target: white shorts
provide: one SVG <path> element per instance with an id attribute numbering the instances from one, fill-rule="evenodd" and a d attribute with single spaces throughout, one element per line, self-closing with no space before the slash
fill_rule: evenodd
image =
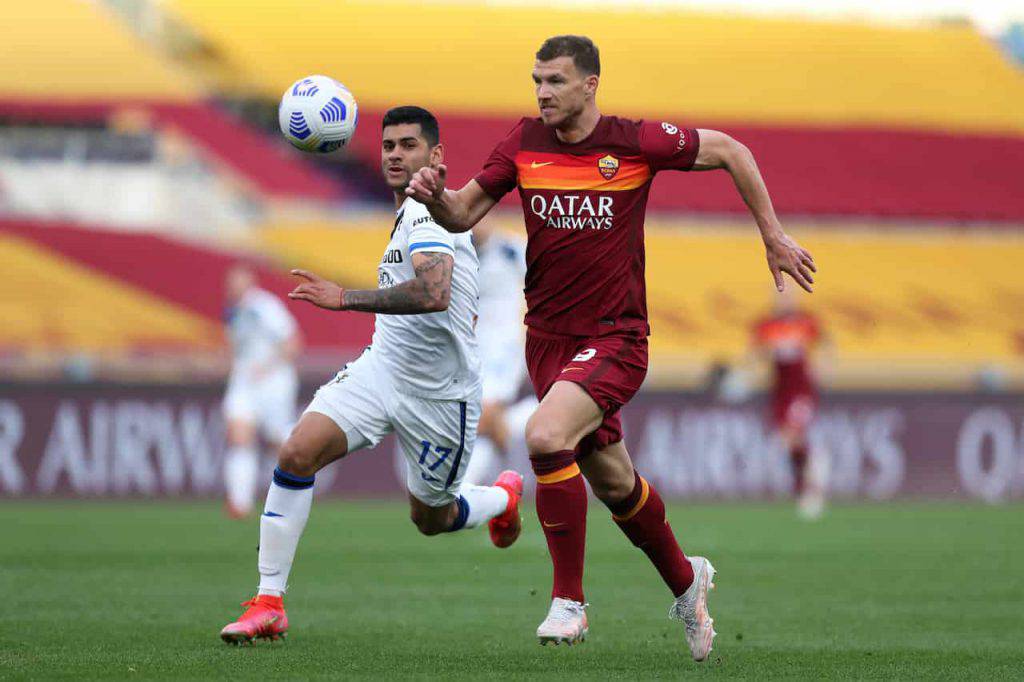
<path id="1" fill-rule="evenodd" d="M 320 387 L 305 411 L 322 414 L 333 420 L 346 434 L 349 453 L 377 446 L 387 433 L 395 432 L 405 459 L 408 491 L 424 504 L 434 507 L 444 506 L 457 498 L 463 476 L 474 446 L 480 411 L 479 395 L 467 401 L 426 399 L 405 394 L 396 390 L 388 371 L 369 351 L 339 372 L 333 380 Z"/>
<path id="2" fill-rule="evenodd" d="M 298 380 L 295 372 L 289 369 L 275 372 L 257 381 L 249 381 L 238 375 L 231 375 L 222 405 L 225 419 L 246 421 L 255 425 L 267 440 L 279 444 L 286 440 L 295 423 L 298 391 Z"/>

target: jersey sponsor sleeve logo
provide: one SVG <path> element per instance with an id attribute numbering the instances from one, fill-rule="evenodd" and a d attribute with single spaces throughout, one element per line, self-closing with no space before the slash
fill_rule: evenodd
<path id="1" fill-rule="evenodd" d="M 619 163 L 618 159 L 611 155 L 606 155 L 598 160 L 598 169 L 600 173 L 606 180 L 610 180 L 618 173 L 619 167 Z"/>
<path id="2" fill-rule="evenodd" d="M 670 135 L 674 135 L 678 133 L 679 129 L 674 125 L 670 123 L 666 122 L 662 122 L 662 127 L 666 134 Z"/>

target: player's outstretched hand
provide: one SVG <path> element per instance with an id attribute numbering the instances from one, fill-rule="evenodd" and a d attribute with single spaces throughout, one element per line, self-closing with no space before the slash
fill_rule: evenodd
<path id="1" fill-rule="evenodd" d="M 423 167 L 414 173 L 405 191 L 406 195 L 421 203 L 429 206 L 440 201 L 445 188 L 447 167 L 441 163 L 437 168 Z"/>
<path id="2" fill-rule="evenodd" d="M 344 289 L 336 284 L 305 270 L 293 269 L 291 274 L 304 280 L 294 290 L 288 294 L 289 298 L 307 301 L 319 307 L 331 310 L 342 310 Z"/>
<path id="3" fill-rule="evenodd" d="M 788 235 L 783 232 L 779 238 L 771 240 L 766 245 L 766 253 L 768 264 L 778 291 L 784 291 L 784 281 L 781 273 L 786 271 L 806 292 L 811 292 L 814 279 L 812 274 L 817 272 L 813 258 L 809 252 L 801 247 Z"/>

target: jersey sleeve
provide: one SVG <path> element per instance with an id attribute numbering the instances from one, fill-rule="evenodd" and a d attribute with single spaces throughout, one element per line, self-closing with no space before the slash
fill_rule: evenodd
<path id="1" fill-rule="evenodd" d="M 455 256 L 454 236 L 445 229 L 436 223 L 434 219 L 424 207 L 423 209 L 405 217 L 409 221 L 407 230 L 408 238 L 408 252 L 410 256 L 418 252 L 440 252 Z"/>
<path id="2" fill-rule="evenodd" d="M 518 174 L 515 159 L 520 147 L 524 118 L 509 132 L 505 139 L 496 146 L 486 161 L 482 169 L 474 178 L 488 196 L 497 201 L 517 186 Z"/>
<path id="3" fill-rule="evenodd" d="M 700 140 L 695 128 L 683 128 L 667 122 L 658 123 L 646 121 L 639 124 L 639 143 L 641 154 L 647 159 L 652 171 L 669 170 L 687 171 L 692 169 L 698 155 Z"/>

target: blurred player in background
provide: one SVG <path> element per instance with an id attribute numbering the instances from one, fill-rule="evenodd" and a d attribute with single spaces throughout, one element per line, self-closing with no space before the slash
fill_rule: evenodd
<path id="1" fill-rule="evenodd" d="M 425 203 L 439 224 L 457 233 L 471 229 L 506 193 L 518 188 L 528 235 L 526 288 L 527 364 L 540 405 L 527 424 L 526 438 L 537 482 L 536 506 L 552 560 L 554 576 L 551 607 L 536 633 L 540 642 L 580 642 L 589 631 L 582 591 L 587 501 L 584 475 L 629 540 L 644 551 L 675 597 L 669 615 L 683 622 L 685 638 L 695 661 L 707 658 L 715 632 L 706 601 L 715 571 L 707 559 L 684 555 L 665 517 L 665 507 L 655 488 L 635 471 L 623 442 L 619 410 L 637 392 L 646 375 L 649 331 L 645 297 L 643 223 L 652 177 L 660 170 L 727 170 L 756 220 L 766 247 L 768 265 L 779 289 L 783 270 L 809 291 L 814 262 L 781 228 L 750 150 L 723 133 L 601 115 L 595 100 L 601 73 L 598 50 L 588 37 L 559 35 L 546 41 L 537 53 L 532 75 L 540 117 L 522 119 L 493 151 L 481 172 L 458 191 L 445 190 L 445 166 L 424 168 L 414 176 L 406 193 Z"/>
<path id="2" fill-rule="evenodd" d="M 304 270 L 291 271 L 304 281 L 288 296 L 328 310 L 350 310 L 377 313 L 371 347 L 320 388 L 281 450 L 261 518 L 258 566 L 260 577 L 258 593 L 241 617 L 221 630 L 222 639 L 230 643 L 250 642 L 257 638 L 277 639 L 289 629 L 282 599 L 296 550 L 310 512 L 316 471 L 349 453 L 376 446 L 389 432 L 395 432 L 405 456 L 411 520 L 425 536 L 458 531 L 487 523 L 493 544 L 506 548 L 517 539 L 521 526 L 518 507 L 523 478 L 514 471 L 503 472 L 493 486 L 461 485 L 467 463 L 472 454 L 480 412 L 480 379 L 475 334 L 478 264 L 470 234 L 453 235 L 436 224 L 424 206 L 404 195 L 412 174 L 426 165 L 437 166 L 444 157 L 437 122 L 431 113 L 417 106 L 389 109 L 383 120 L 381 160 L 383 174 L 395 197 L 396 219 L 378 271 L 377 290 L 347 290 Z"/>
<path id="3" fill-rule="evenodd" d="M 522 239 L 496 229 L 493 221 L 485 220 L 473 227 L 472 234 L 480 265 L 479 316 L 476 331 L 481 362 L 482 406 L 477 442 L 464 480 L 473 483 L 490 480 L 498 468 L 500 458 L 508 456 L 514 444 L 525 446 L 525 427 L 538 402 L 532 394 L 516 401 L 527 374 L 524 355 L 525 327 L 522 320 L 525 307 L 523 288 L 526 269 L 525 244 Z"/>
<path id="4" fill-rule="evenodd" d="M 753 357 L 771 365 L 770 418 L 775 434 L 789 455 L 794 483 L 793 489 L 802 515 L 808 518 L 818 518 L 824 510 L 828 473 L 827 453 L 820 448 L 813 448 L 808 433 L 817 412 L 818 402 L 817 378 L 813 362 L 815 351 L 827 347 L 826 338 L 816 317 L 799 308 L 791 292 L 777 292 L 772 314 L 754 325 L 752 339 Z"/>
<path id="5" fill-rule="evenodd" d="M 226 277 L 226 299 L 225 322 L 232 355 L 232 364 L 223 405 L 227 428 L 228 449 L 224 461 L 224 474 L 226 493 L 226 513 L 233 518 L 243 518 L 251 512 L 255 490 L 259 481 L 260 455 L 260 435 L 274 451 L 284 442 L 295 422 L 298 385 L 295 361 L 301 348 L 300 334 L 294 319 L 280 299 L 257 286 L 255 274 L 249 266 L 239 264 L 230 269 Z"/>

